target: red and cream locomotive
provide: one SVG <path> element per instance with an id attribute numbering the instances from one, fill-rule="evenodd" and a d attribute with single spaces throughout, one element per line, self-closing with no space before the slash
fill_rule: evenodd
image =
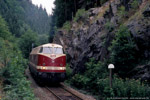
<path id="1" fill-rule="evenodd" d="M 32 50 L 29 57 L 29 68 L 31 73 L 39 79 L 45 79 L 51 82 L 59 82 L 64 81 L 66 74 L 66 56 L 63 52 L 63 47 L 61 45 L 48 43 L 49 44 L 45 44 L 32 49 Z"/>

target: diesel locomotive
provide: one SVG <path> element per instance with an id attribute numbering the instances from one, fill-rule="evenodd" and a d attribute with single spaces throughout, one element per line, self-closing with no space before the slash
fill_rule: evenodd
<path id="1" fill-rule="evenodd" d="M 41 45 L 35 48 L 33 48 L 30 54 L 29 59 L 29 69 L 31 73 L 32 74 L 37 78 L 40 80 L 45 80 L 51 82 L 61 82 L 65 80 L 66 74 L 66 56 L 63 52 L 63 47 L 61 45 L 49 43 L 47 44 Z"/>

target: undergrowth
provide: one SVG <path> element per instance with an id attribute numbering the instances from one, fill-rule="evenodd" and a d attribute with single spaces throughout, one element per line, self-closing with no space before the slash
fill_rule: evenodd
<path id="1" fill-rule="evenodd" d="M 30 82 L 28 81 L 27 80 L 24 74 L 25 70 L 27 67 L 27 61 L 22 57 L 21 53 L 17 52 L 18 53 L 15 53 L 11 59 L 11 60 L 8 64 L 8 65 L 3 68 L 0 72 L 0 76 L 2 77 L 4 81 L 3 84 L 4 82 L 4 86 L 5 98 L 4 96 L 3 100 L 33 100 L 35 99 L 32 89 L 30 87 Z"/>
<path id="2" fill-rule="evenodd" d="M 78 88 L 78 89 L 82 89 L 87 91 L 93 94 L 98 96 L 98 99 L 106 100 L 110 100 L 110 98 L 117 97 L 125 97 L 129 98 L 134 97 L 147 97 L 147 99 L 150 95 L 150 88 L 146 85 L 142 83 L 138 80 L 130 79 L 124 79 L 120 78 L 116 75 L 113 76 L 113 81 L 112 88 L 110 88 L 109 83 L 109 78 L 107 66 L 101 62 L 97 62 L 93 59 L 90 59 L 90 61 L 86 63 L 86 67 L 87 69 L 84 73 L 80 73 L 76 74 L 70 79 L 66 82 L 68 83 Z"/>
<path id="3" fill-rule="evenodd" d="M 30 83 L 26 78 L 24 73 L 26 68 L 27 68 L 27 62 L 23 57 L 21 52 L 18 47 L 17 40 L 9 31 L 9 29 L 4 19 L 0 16 L 0 81 L 2 82 L 3 94 L 5 96 L 0 98 L 0 99 L 7 100 L 35 100 L 35 98 L 33 92 L 30 87 Z"/>
<path id="4" fill-rule="evenodd" d="M 73 20 L 75 22 L 77 22 L 81 17 L 82 16 L 88 12 L 84 9 L 79 9 L 76 13 L 76 14 Z M 86 17 L 88 16 L 84 16 Z M 87 18 L 85 18 L 85 19 L 86 19 Z"/>

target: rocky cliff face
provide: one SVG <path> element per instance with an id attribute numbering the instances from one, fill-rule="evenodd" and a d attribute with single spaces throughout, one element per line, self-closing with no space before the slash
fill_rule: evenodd
<path id="1" fill-rule="evenodd" d="M 127 26 L 131 32 L 132 36 L 133 36 L 136 43 L 137 49 L 139 53 L 140 57 L 142 57 L 145 59 L 149 59 L 150 57 L 150 5 L 150 1 L 148 0 L 138 0 L 137 9 L 133 8 L 132 4 L 134 0 L 111 0 L 107 2 L 101 7 L 97 8 L 93 8 L 87 11 L 87 13 L 86 13 L 79 17 L 79 18 L 76 22 L 72 21 L 71 24 L 71 28 L 69 31 L 63 30 L 65 29 L 60 29 L 54 38 L 54 43 L 57 43 L 63 45 L 64 49 L 67 54 L 68 61 L 70 62 L 71 68 L 73 68 L 75 73 L 80 71 L 80 72 L 84 71 L 85 67 L 85 63 L 87 62 L 89 58 L 94 58 L 98 61 L 104 61 L 105 59 L 109 59 L 110 52 L 109 52 L 108 48 L 109 48 L 114 37 L 115 32 L 116 32 L 121 24 L 123 24 Z M 119 9 L 123 7 L 125 10 L 125 12 Z"/>

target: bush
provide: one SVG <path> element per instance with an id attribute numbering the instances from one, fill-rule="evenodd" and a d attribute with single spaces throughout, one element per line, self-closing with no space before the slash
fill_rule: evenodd
<path id="1" fill-rule="evenodd" d="M 86 13 L 85 9 L 79 9 L 76 13 L 75 18 L 74 16 L 74 20 L 75 22 L 79 20 L 79 18 L 85 14 Z"/>
<path id="2" fill-rule="evenodd" d="M 122 76 L 126 76 L 127 75 L 127 71 L 128 72 L 134 68 L 136 61 L 136 49 L 135 42 L 134 42 L 132 37 L 131 36 L 130 32 L 129 32 L 127 27 L 123 26 L 119 26 L 121 27 L 119 28 L 118 32 L 115 33 L 115 37 L 113 41 L 112 40 L 112 45 L 109 49 L 111 53 L 111 62 L 115 64 L 116 67 L 115 70 L 118 74 Z"/>
<path id="3" fill-rule="evenodd" d="M 23 58 L 21 54 L 20 53 L 16 53 L 9 63 L 9 65 L 5 67 L 1 70 L 1 77 L 3 77 L 4 81 L 4 90 L 6 94 L 6 98 L 5 96 L 4 100 L 34 100 L 35 98 L 33 93 L 30 87 L 30 85 L 29 81 L 27 81 L 26 77 L 24 75 L 25 68 L 27 67 L 26 64 L 27 66 L 27 61 L 24 59 Z"/>
<path id="4" fill-rule="evenodd" d="M 63 25 L 63 27 L 62 28 L 68 31 L 71 29 L 71 23 L 68 21 L 66 21 Z"/>
<path id="5" fill-rule="evenodd" d="M 67 64 L 66 67 L 66 75 L 68 79 L 71 78 L 72 73 L 72 69 L 71 69 L 69 64 Z"/>
<path id="6" fill-rule="evenodd" d="M 112 23 L 108 21 L 107 21 L 105 25 L 105 27 L 109 32 L 113 31 L 114 27 Z"/>
<path id="7" fill-rule="evenodd" d="M 109 87 L 109 79 L 107 78 L 103 79 L 99 79 L 97 82 L 98 88 L 99 89 L 98 93 L 101 94 L 100 98 L 106 97 L 104 98 L 117 97 L 125 97 L 129 98 L 134 97 L 149 97 L 150 95 L 150 90 L 149 90 L 150 88 L 147 88 L 149 87 L 143 84 L 140 84 L 142 83 L 138 80 L 131 80 L 133 79 L 129 80 L 129 79 L 124 80 L 115 76 L 113 80 L 112 88 Z"/>
<path id="8" fill-rule="evenodd" d="M 137 9 L 139 5 L 138 0 L 133 0 L 131 4 L 131 6 L 135 11 Z"/>
<path id="9" fill-rule="evenodd" d="M 72 79 L 71 83 L 75 86 L 79 88 L 86 88 L 88 85 L 89 81 L 90 81 L 88 77 L 84 76 L 85 75 L 76 74 Z"/>
<path id="10" fill-rule="evenodd" d="M 121 6 L 120 8 L 119 6 L 118 13 L 117 12 L 118 16 L 120 16 L 122 18 L 126 16 L 127 15 L 127 11 L 125 11 L 125 7 L 123 6 Z"/>
<path id="11" fill-rule="evenodd" d="M 114 75 L 113 78 L 112 83 L 112 88 L 110 88 L 109 83 L 109 76 L 107 71 L 106 70 L 107 66 L 104 64 L 100 62 L 95 63 L 97 62 L 93 59 L 90 59 L 90 61 L 86 63 L 86 68 L 87 68 L 85 72 L 81 74 L 75 74 L 69 82 L 76 87 L 80 89 L 83 89 L 88 91 L 92 93 L 93 94 L 98 96 L 98 99 L 103 100 L 111 100 L 111 98 L 116 97 L 122 97 L 130 99 L 128 98 L 132 97 L 149 97 L 150 95 L 150 88 L 146 85 L 142 83 L 138 80 L 130 79 L 124 79 L 117 77 L 119 76 Z M 121 100 L 125 100 L 127 99 L 123 99 Z"/>
<path id="12" fill-rule="evenodd" d="M 89 59 L 91 60 L 85 64 L 86 68 L 87 68 L 85 72 L 82 74 L 76 74 L 76 75 L 72 77 L 71 82 L 71 84 L 76 86 L 76 87 L 88 89 L 92 88 L 94 90 L 90 90 L 94 92 L 97 91 L 96 82 L 97 84 L 97 79 L 106 77 L 108 75 L 104 66 L 103 68 L 104 65 L 100 62 L 97 62 L 92 58 L 93 59 Z"/>
<path id="13" fill-rule="evenodd" d="M 13 51 L 17 50 L 17 48 L 15 44 L 16 43 L 12 43 L 7 40 L 4 40 L 4 39 L 0 37 L 0 67 L 2 67 L 7 66 L 9 61 L 10 61 L 10 57 L 11 59 L 13 55 L 14 54 L 9 52 L 15 52 Z"/>
<path id="14" fill-rule="evenodd" d="M 7 25 L 6 24 L 5 20 L 0 16 L 0 79 L 2 80 L 5 94 L 5 98 L 4 96 L 3 100 L 34 100 L 35 98 L 33 93 L 30 87 L 30 83 L 29 82 L 24 75 L 25 68 L 27 68 L 27 61 L 23 58 L 21 53 L 17 45 L 16 41 L 17 39 L 10 33 Z"/>

